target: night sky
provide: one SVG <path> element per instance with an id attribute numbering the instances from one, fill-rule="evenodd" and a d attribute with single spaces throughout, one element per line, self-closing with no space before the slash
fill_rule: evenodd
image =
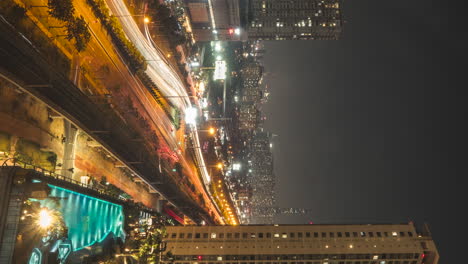
<path id="1" fill-rule="evenodd" d="M 303 207 L 312 209 L 313 213 L 305 217 L 279 217 L 278 223 L 383 223 L 428 222 L 441 255 L 441 263 L 460 263 L 462 248 L 455 242 L 465 228 L 462 213 L 466 211 L 465 188 L 462 184 L 468 176 L 467 145 L 468 131 L 463 128 L 467 119 L 465 106 L 468 101 L 462 94 L 466 88 L 467 64 L 465 33 L 462 23 L 462 6 L 450 1 L 395 0 L 387 1 L 345 1 L 344 8 L 346 24 L 342 39 L 338 41 L 283 41 L 267 42 L 264 63 L 268 74 L 265 79 L 272 93 L 269 102 L 264 108 L 267 129 L 278 135 L 274 140 L 275 169 L 277 176 L 278 204 L 283 207 Z"/>

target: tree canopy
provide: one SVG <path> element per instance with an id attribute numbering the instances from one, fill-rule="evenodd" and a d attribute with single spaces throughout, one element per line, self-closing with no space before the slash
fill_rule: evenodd
<path id="1" fill-rule="evenodd" d="M 67 39 L 72 40 L 70 39 L 75 39 L 75 46 L 78 51 L 83 51 L 86 47 L 89 41 L 90 41 L 91 35 L 85 20 L 84 20 L 83 16 L 81 16 L 74 19 L 67 24 Z"/>
<path id="2" fill-rule="evenodd" d="M 48 2 L 49 14 L 54 17 L 60 20 L 65 21 L 70 21 L 74 19 L 74 15 L 75 9 L 72 0 L 49 0 Z"/>

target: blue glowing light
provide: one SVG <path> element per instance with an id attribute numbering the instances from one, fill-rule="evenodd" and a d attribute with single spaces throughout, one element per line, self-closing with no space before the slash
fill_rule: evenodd
<path id="1" fill-rule="evenodd" d="M 89 196 L 49 184 L 51 190 L 50 197 L 58 198 L 58 204 L 52 199 L 46 199 L 41 201 L 41 205 L 61 212 L 65 223 L 68 229 L 68 237 L 72 243 L 73 251 L 77 251 L 94 244 L 103 240 L 112 232 L 115 237 L 119 237 L 123 240 L 126 238 L 123 230 L 124 215 L 122 206 Z"/>

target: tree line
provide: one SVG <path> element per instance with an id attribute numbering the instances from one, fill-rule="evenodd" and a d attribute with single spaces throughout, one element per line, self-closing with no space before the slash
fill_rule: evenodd
<path id="1" fill-rule="evenodd" d="M 91 34 L 89 30 L 86 22 L 83 17 L 84 16 L 74 17 L 75 9 L 72 0 L 49 0 L 48 2 L 49 14 L 53 17 L 61 21 L 65 22 L 66 32 L 67 34 L 66 38 L 71 41 L 71 40 L 75 40 L 75 47 L 79 52 L 85 50 L 91 38 Z"/>

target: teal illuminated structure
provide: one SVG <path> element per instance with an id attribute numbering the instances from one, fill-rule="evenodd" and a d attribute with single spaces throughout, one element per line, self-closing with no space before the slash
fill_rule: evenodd
<path id="1" fill-rule="evenodd" d="M 40 201 L 42 206 L 59 211 L 62 215 L 65 223 L 68 229 L 68 238 L 72 243 L 73 251 L 78 251 L 84 248 L 103 241 L 111 232 L 115 238 L 120 238 L 125 241 L 125 235 L 123 230 L 124 218 L 124 213 L 121 205 L 116 204 L 66 189 L 49 184 L 51 191 L 48 199 Z"/>

